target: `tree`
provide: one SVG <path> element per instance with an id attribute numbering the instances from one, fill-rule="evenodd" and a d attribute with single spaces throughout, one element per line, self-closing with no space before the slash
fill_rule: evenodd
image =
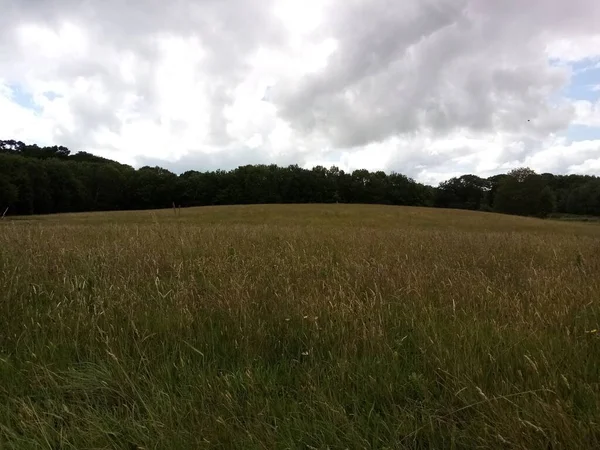
<path id="1" fill-rule="evenodd" d="M 554 195 L 544 178 L 527 168 L 513 170 L 509 172 L 507 177 L 503 179 L 499 185 L 496 195 L 494 205 L 494 209 L 499 212 L 512 214 L 544 217 L 554 211 Z"/>
<path id="2" fill-rule="evenodd" d="M 568 197 L 566 208 L 567 212 L 571 214 L 590 215 L 600 215 L 600 179 L 592 179 L 577 187 L 571 191 Z"/>
<path id="3" fill-rule="evenodd" d="M 25 146 L 24 142 L 13 140 L 0 140 L 0 152 L 5 153 L 16 153 L 21 151 Z"/>
<path id="4" fill-rule="evenodd" d="M 556 200 L 555 195 L 550 186 L 546 185 L 543 189 L 540 195 L 538 214 L 537 215 L 541 217 L 547 217 L 555 211 L 556 205 Z"/>
<path id="5" fill-rule="evenodd" d="M 452 178 L 440 184 L 436 191 L 435 200 L 435 206 L 450 208 L 457 208 L 477 210 L 481 209 L 482 205 L 485 201 L 487 192 L 491 189 L 491 183 L 487 180 L 481 178 L 475 175 L 470 174 Z"/>
<path id="6" fill-rule="evenodd" d="M 554 211 L 600 215 L 600 178 L 581 175 L 555 175 L 547 173 L 539 175 L 529 168 L 521 168 L 485 179 L 469 174 L 451 178 L 435 188 L 417 182 L 413 179 L 399 173 L 372 172 L 362 169 L 347 173 L 334 166 L 328 169 L 322 166 L 306 169 L 293 165 L 282 167 L 274 165 L 245 165 L 229 171 L 219 170 L 202 172 L 193 170 L 177 175 L 160 167 L 143 167 L 138 169 L 84 152 L 72 153 L 64 146 L 41 147 L 14 140 L 0 141 L 0 202 L 11 203 L 11 212 L 18 214 L 37 214 L 74 211 L 161 208 L 169 207 L 174 202 L 185 206 L 250 203 L 299 203 L 318 202 L 377 203 L 399 205 L 436 206 L 480 210 L 492 207 L 495 211 L 516 214 L 546 216 Z"/>
<path id="7" fill-rule="evenodd" d="M 527 167 L 524 167 L 520 168 L 516 168 L 510 171 L 509 171 L 507 175 L 514 178 L 519 182 L 524 182 L 528 178 L 536 175 L 535 171 Z"/>
<path id="8" fill-rule="evenodd" d="M 17 201 L 18 197 L 18 190 L 16 186 L 15 186 L 5 178 L 0 177 L 0 216 L 4 212 L 6 208 L 11 206 Z"/>

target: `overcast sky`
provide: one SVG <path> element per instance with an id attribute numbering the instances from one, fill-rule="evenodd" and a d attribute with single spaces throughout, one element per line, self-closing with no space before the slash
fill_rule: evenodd
<path id="1" fill-rule="evenodd" d="M 486 176 L 526 165 L 540 172 L 600 174 L 600 1 L 589 0 L 172 0 L 0 0 L 0 139 L 15 139 L 42 145 L 65 145 L 73 151 L 83 150 L 136 166 L 159 165 L 175 171 L 229 169 L 245 164 L 264 163 L 337 166 L 345 170 L 360 168 L 400 172 L 431 184 L 465 172 Z"/>

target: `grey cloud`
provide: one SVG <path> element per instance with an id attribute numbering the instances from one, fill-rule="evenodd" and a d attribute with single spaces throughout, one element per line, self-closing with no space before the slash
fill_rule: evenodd
<path id="1" fill-rule="evenodd" d="M 560 35 L 576 36 L 593 34 L 597 33 L 597 23 L 600 18 L 600 3 L 588 0 L 546 0 L 542 2 L 524 2 L 520 0 L 505 0 L 500 2 L 484 0 L 471 0 L 471 9 L 474 13 L 486 18 L 486 24 L 490 34 L 498 33 L 503 34 L 509 34 L 521 38 L 525 36 L 531 37 L 541 33 L 544 37 Z"/>
<path id="2" fill-rule="evenodd" d="M 115 94 L 109 96 L 109 100 L 104 105 L 89 101 L 85 96 L 79 95 L 71 99 L 70 104 L 72 109 L 78 113 L 74 117 L 77 129 L 84 130 L 96 127 L 100 125 L 115 133 L 120 133 L 122 126 L 122 122 L 114 115 L 113 106 L 116 103 L 111 101 Z"/>
<path id="3" fill-rule="evenodd" d="M 587 2 L 576 1 L 573 9 L 560 8 L 562 1 L 543 2 L 544 8 L 525 5 L 521 2 L 498 2 L 439 0 L 397 2 L 375 0 L 368 2 L 338 3 L 339 8 L 325 26 L 340 44 L 324 71 L 306 77 L 298 84 L 281 86 L 275 100 L 283 115 L 302 133 L 322 133 L 338 147 L 358 146 L 415 130 L 430 129 L 443 134 L 458 128 L 474 131 L 506 131 L 539 137 L 566 127 L 573 116 L 571 107 L 554 108 L 547 103 L 548 95 L 568 82 L 568 72 L 563 68 L 551 67 L 545 57 L 542 37 L 555 23 L 579 21 L 587 12 Z"/>

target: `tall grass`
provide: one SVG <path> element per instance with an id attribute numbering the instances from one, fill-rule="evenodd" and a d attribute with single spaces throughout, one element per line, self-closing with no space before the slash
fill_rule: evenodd
<path id="1" fill-rule="evenodd" d="M 592 224 L 564 223 L 471 212 L 371 206 L 317 205 L 224 207 L 183 210 L 179 218 L 170 211 L 66 215 L 7 221 L 0 228 L 0 448 L 260 449 L 451 448 L 600 449 L 600 333 L 600 226 Z"/>

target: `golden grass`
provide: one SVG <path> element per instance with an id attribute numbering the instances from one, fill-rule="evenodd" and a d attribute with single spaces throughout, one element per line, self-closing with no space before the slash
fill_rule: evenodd
<path id="1" fill-rule="evenodd" d="M 600 226 L 451 210 L 355 205 L 259 205 L 183 209 L 178 217 L 172 210 L 64 215 L 24 218 L 0 223 L 0 445 L 9 448 L 483 448 L 600 448 L 600 339 L 596 329 L 600 328 Z"/>

